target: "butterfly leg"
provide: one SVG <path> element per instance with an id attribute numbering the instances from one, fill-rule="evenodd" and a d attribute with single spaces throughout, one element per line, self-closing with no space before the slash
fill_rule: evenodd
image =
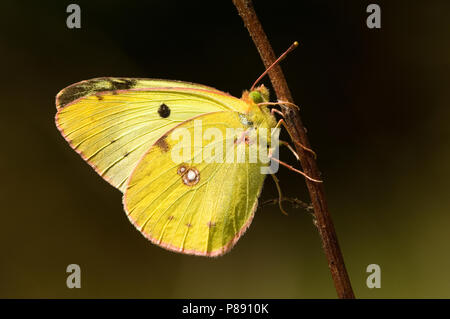
<path id="1" fill-rule="evenodd" d="M 271 111 L 272 117 L 274 114 L 275 113 L 276 113 L 283 117 L 284 117 L 284 114 L 280 111 L 278 109 L 272 108 Z"/>
<path id="2" fill-rule="evenodd" d="M 301 171 L 296 169 L 290 165 L 281 161 L 277 158 L 275 158 L 269 155 L 270 158 L 276 161 L 286 167 L 302 175 L 309 180 L 318 183 L 322 183 L 322 181 L 313 178 Z M 272 116 L 275 113 L 280 114 L 283 118 L 279 120 L 275 128 L 279 128 L 282 124 L 287 130 L 286 124 L 284 120 L 284 114 L 280 111 L 276 109 L 271 109 Z M 299 160 L 299 156 L 290 145 L 290 144 L 284 141 L 280 141 L 280 145 L 287 146 L 290 151 L 296 156 L 297 160 Z M 309 148 L 296 141 L 293 141 L 303 149 L 308 152 L 309 152 L 313 155 L 316 160 L 317 156 L 315 152 Z M 282 102 L 278 103 L 274 102 L 264 102 L 257 105 L 265 104 L 263 105 L 274 105 L 285 104 L 292 105 L 298 108 L 298 106 L 292 103 L 288 102 Z"/>
<path id="3" fill-rule="evenodd" d="M 268 157 L 273 160 L 274 160 L 280 164 L 295 172 L 300 174 L 310 181 L 318 183 L 322 183 L 324 181 L 315 179 L 309 176 L 305 173 L 284 162 L 274 157 L 270 156 Z"/>
<path id="4" fill-rule="evenodd" d="M 315 152 L 311 149 L 305 146 L 299 142 L 295 141 L 293 142 L 296 144 L 306 151 L 312 154 L 315 160 L 316 158 L 317 160 L 317 156 Z M 280 119 L 275 127 L 275 128 L 279 128 L 282 125 L 287 129 L 284 119 Z M 280 111 L 273 109 L 270 111 L 276 111 L 272 113 L 276 113 L 278 112 L 282 114 Z M 298 154 L 295 153 L 294 155 L 299 159 Z M 288 148 L 292 151 L 293 150 L 292 147 L 290 147 Z"/>
<path id="5" fill-rule="evenodd" d="M 280 139 L 279 143 L 280 145 L 285 146 L 291 151 L 298 161 L 300 160 L 299 156 L 288 142 L 284 141 L 281 141 Z"/>
<path id="6" fill-rule="evenodd" d="M 313 213 L 313 209 L 312 205 L 304 202 L 299 199 L 295 198 L 284 197 L 283 196 L 282 201 L 286 202 L 286 201 L 291 203 L 295 208 L 300 208 L 300 207 L 306 210 L 307 212 L 312 213 Z M 279 202 L 279 199 L 271 199 L 263 202 L 259 205 L 261 207 L 270 204 L 275 204 Z"/>
<path id="7" fill-rule="evenodd" d="M 297 105 L 293 103 L 285 101 L 281 101 L 281 100 L 277 102 L 266 102 L 258 103 L 258 105 L 269 105 L 276 106 L 285 105 L 290 107 L 294 107 L 298 109 L 300 109 L 301 108 Z"/>
<path id="8" fill-rule="evenodd" d="M 272 177 L 276 185 L 278 191 L 279 197 L 278 204 L 280 209 L 283 214 L 288 215 L 286 211 L 284 210 L 282 206 L 282 202 L 284 198 L 282 194 L 281 187 L 280 187 L 278 178 L 273 174 L 271 174 Z"/>

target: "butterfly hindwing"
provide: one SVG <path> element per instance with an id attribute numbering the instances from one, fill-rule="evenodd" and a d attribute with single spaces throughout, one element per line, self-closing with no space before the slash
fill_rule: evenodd
<path id="1" fill-rule="evenodd" d="M 142 156 L 164 133 L 179 124 L 198 115 L 210 112 L 229 110 L 239 111 L 248 106 L 241 100 L 209 87 L 185 82 L 148 79 L 114 78 L 98 78 L 77 83 L 62 90 L 57 96 L 56 102 L 57 106 L 56 123 L 58 128 L 69 143 L 103 178 L 117 188 L 123 191 L 128 178 Z"/>
<path id="2" fill-rule="evenodd" d="M 226 128 L 236 128 L 244 131 L 250 129 L 241 119 L 239 113 L 234 111 L 222 111 L 202 115 L 178 125 L 159 139 L 140 160 L 130 178 L 124 194 L 124 206 L 129 218 L 140 232 L 154 243 L 171 250 L 192 254 L 211 256 L 221 255 L 231 248 L 247 228 L 252 220 L 265 175 L 260 173 L 261 162 L 249 163 L 249 161 L 237 162 L 238 145 L 249 148 L 257 146 L 247 143 L 238 136 L 227 135 Z M 221 135 L 202 137 L 202 148 L 196 148 L 195 135 L 195 125 L 200 122 L 203 133 L 210 128 L 221 131 Z M 223 162 L 205 161 L 205 150 L 215 148 L 219 144 L 223 150 Z M 181 144 L 187 145 L 191 155 L 181 161 L 174 161 L 174 149 Z M 174 137 L 181 128 L 188 132 L 191 140 L 187 141 Z"/>

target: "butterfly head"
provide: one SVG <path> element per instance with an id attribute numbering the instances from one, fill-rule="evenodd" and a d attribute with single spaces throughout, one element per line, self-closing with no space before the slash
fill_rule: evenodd
<path id="1" fill-rule="evenodd" d="M 249 92 L 248 94 L 249 100 L 255 104 L 257 104 L 267 102 L 269 101 L 269 90 L 263 85 L 259 85 L 261 86 L 257 87 Z"/>
<path id="2" fill-rule="evenodd" d="M 265 127 L 274 127 L 276 124 L 275 118 L 273 116 L 267 106 L 267 102 L 269 102 L 269 90 L 263 85 L 261 85 L 249 91 L 245 91 L 243 94 L 242 99 L 247 102 L 248 108 L 245 112 L 249 117 L 252 123 L 253 123 L 257 126 L 261 125 Z"/>

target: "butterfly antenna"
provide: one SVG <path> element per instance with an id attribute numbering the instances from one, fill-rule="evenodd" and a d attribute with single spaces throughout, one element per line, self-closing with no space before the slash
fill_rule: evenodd
<path id="1" fill-rule="evenodd" d="M 271 69 L 286 57 L 286 55 L 296 48 L 299 44 L 296 40 L 285 52 L 268 67 L 254 83 L 251 88 L 250 91 L 252 91 L 256 85 Z"/>

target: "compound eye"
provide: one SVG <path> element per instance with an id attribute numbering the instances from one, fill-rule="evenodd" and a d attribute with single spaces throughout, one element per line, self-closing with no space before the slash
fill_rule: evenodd
<path id="1" fill-rule="evenodd" d="M 261 93 L 258 91 L 254 90 L 249 93 L 249 98 L 256 104 L 261 103 L 263 102 L 263 98 Z"/>

